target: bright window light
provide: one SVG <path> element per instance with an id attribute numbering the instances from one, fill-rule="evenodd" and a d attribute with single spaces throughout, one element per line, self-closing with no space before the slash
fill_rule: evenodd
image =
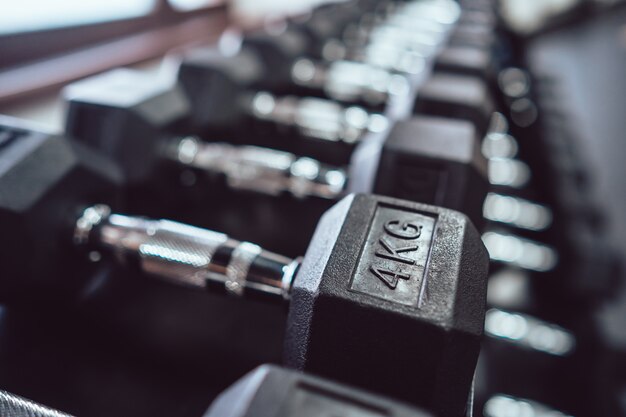
<path id="1" fill-rule="evenodd" d="M 93 23 L 137 17 L 147 14 L 153 10 L 156 0 L 109 0 L 105 1 L 97 0 L 20 0 L 18 1 L 4 1 L 0 3 L 0 34 L 23 32 Z"/>
<path id="2" fill-rule="evenodd" d="M 170 5 L 176 10 L 181 11 L 190 11 L 217 4 L 221 2 L 220 0 L 169 0 Z"/>

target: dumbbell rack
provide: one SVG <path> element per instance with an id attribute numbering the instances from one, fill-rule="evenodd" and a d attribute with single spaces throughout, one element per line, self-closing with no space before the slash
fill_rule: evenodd
<path id="1" fill-rule="evenodd" d="M 366 99 L 348 104 L 391 119 L 433 113 L 476 121 L 485 111 L 490 116 L 476 124 L 483 137 L 481 150 L 488 164 L 491 187 L 484 206 L 481 233 L 491 258 L 484 341 L 475 376 L 468 415 L 491 417 L 537 415 L 618 415 L 618 378 L 620 360 L 604 340 L 595 317 L 616 287 L 620 260 L 606 243 L 603 210 L 587 198 L 594 181 L 585 160 L 562 119 L 568 103 L 558 102 L 558 83 L 529 71 L 522 42 L 499 21 L 497 5 L 490 0 L 460 0 L 459 15 L 430 50 L 418 75 L 403 71 L 400 60 L 384 70 L 407 77 L 411 86 L 389 115 L 381 104 L 369 107 Z M 5 332 L 0 344 L 0 388 L 84 416 L 201 415 L 210 402 L 233 381 L 262 362 L 280 363 L 283 337 L 284 305 L 268 307 L 256 300 L 242 302 L 236 316 L 215 315 L 226 302 L 195 291 L 173 290 L 169 283 L 152 280 L 121 268 L 93 281 L 78 297 L 60 302 L 36 295 L 36 303 L 18 303 L 3 310 L 0 327 Z M 217 175 L 205 180 L 194 169 L 181 169 L 156 187 L 184 189 L 172 199 L 156 193 L 155 184 L 130 187 L 125 196 L 129 212 L 188 223 L 261 244 L 265 248 L 293 257 L 303 255 L 319 218 L 330 206 L 324 199 L 242 192 Z M 423 33 L 413 33 L 403 14 L 418 20 L 418 3 L 444 7 L 446 0 L 431 0 L 370 2 L 365 0 L 322 6 L 305 26 L 316 36 L 327 36 L 319 57 L 301 56 L 329 63 L 342 57 L 381 66 L 380 55 L 397 43 L 414 52 Z M 450 74 L 470 76 L 482 84 L 487 95 L 459 104 L 459 108 L 413 104 L 427 101 L 428 88 L 441 88 Z M 230 130 L 221 125 L 209 133 L 234 142 L 241 131 L 289 143 L 298 132 L 248 123 Z M 487 38 L 488 59 L 457 61 L 467 50 L 476 51 Z M 294 86 L 266 90 L 271 99 L 304 90 Z M 332 98 L 343 106 L 347 102 L 320 88 L 316 98 Z M 8 134 L 0 130 L 0 151 Z M 245 351 L 230 352 L 232 345 L 245 346 Z M 208 134 L 194 126 L 195 138 Z M 300 61 L 299 71 L 312 70 Z M 443 76 L 444 81 L 435 87 L 433 80 Z M 361 16 L 357 6 L 369 11 Z M 302 151 L 285 145 L 290 152 Z M 298 157 L 312 156 L 303 151 Z"/>

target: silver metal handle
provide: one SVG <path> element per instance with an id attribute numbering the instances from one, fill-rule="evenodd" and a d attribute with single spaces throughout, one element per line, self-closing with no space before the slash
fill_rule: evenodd
<path id="1" fill-rule="evenodd" d="M 346 184 L 346 174 L 344 170 L 328 166 L 310 158 L 300 157 L 287 152 L 252 146 L 236 146 L 224 143 L 204 143 L 193 137 L 187 137 L 175 139 L 168 157 L 186 165 L 211 173 L 222 174 L 231 188 L 252 191 L 272 195 L 277 195 L 286 192 L 300 198 L 313 196 L 330 199 L 334 199 L 343 195 Z"/>
<path id="2" fill-rule="evenodd" d="M 329 100 L 310 97 L 283 96 L 277 97 L 264 90 L 255 94 L 252 98 L 249 110 L 252 115 L 259 119 L 269 121 L 283 126 L 292 127 L 302 135 L 309 138 L 333 142 L 342 142 L 351 144 L 360 141 L 367 132 L 379 132 L 385 130 L 389 124 L 387 118 L 381 114 L 368 112 L 362 108 L 357 106 L 346 107 Z"/>
<path id="3" fill-rule="evenodd" d="M 68 414 L 63 413 L 10 393 L 5 391 L 0 391 L 0 416 L 21 417 L 73 417 Z"/>
<path id="4" fill-rule="evenodd" d="M 112 251 L 120 262 L 134 261 L 147 274 L 165 279 L 176 284 L 203 289 L 221 289 L 232 295 L 243 296 L 258 293 L 279 300 L 288 298 L 292 280 L 300 262 L 269 252 L 249 242 L 240 242 L 220 233 L 166 220 L 154 220 L 111 213 L 110 208 L 104 204 L 86 208 L 76 223 L 74 238 L 76 244 Z"/>
<path id="5" fill-rule="evenodd" d="M 293 81 L 297 84 L 313 88 L 323 89 L 328 96 L 334 99 L 347 102 L 363 101 L 375 105 L 386 103 L 399 96 L 404 96 L 410 93 L 410 82 L 406 76 L 360 62 L 340 60 L 324 65 L 307 58 L 300 58 L 294 64 L 291 72 Z"/>

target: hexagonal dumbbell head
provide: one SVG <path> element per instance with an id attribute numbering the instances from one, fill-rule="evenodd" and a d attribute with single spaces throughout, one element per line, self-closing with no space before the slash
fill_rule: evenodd
<path id="1" fill-rule="evenodd" d="M 458 74 L 468 75 L 488 80 L 493 78 L 496 70 L 496 63 L 493 55 L 487 51 L 478 48 L 449 46 L 443 49 L 436 58 L 434 70 L 440 72 L 448 72 Z"/>
<path id="2" fill-rule="evenodd" d="M 127 181 L 131 184 L 144 181 L 153 175 L 161 156 L 160 139 L 164 139 L 169 129 L 182 122 L 189 113 L 190 107 L 181 89 L 173 83 L 158 77 L 152 77 L 135 70 L 125 69 L 117 69 L 71 84 L 64 92 L 68 107 L 65 129 L 68 135 L 101 150 L 117 161 L 123 170 Z"/>
<path id="3" fill-rule="evenodd" d="M 368 5 L 362 3 L 356 6 L 354 2 L 343 2 L 323 5 L 316 8 L 304 18 L 298 17 L 292 20 L 294 29 L 303 31 L 308 38 L 311 45 L 309 51 L 312 55 L 316 56 L 321 54 L 324 43 L 332 38 L 339 37 L 347 24 L 359 19 L 364 11 L 363 7 L 368 8 Z"/>
<path id="4" fill-rule="evenodd" d="M 483 224 L 482 208 L 488 189 L 487 161 L 480 151 L 481 141 L 474 126 L 470 122 L 457 120 L 431 117 L 415 117 L 408 120 L 397 122 L 385 137 L 374 138 L 361 144 L 352 156 L 350 176 L 349 192 L 368 192 L 436 205 L 460 211 L 468 215 L 474 224 L 480 228 Z"/>
<path id="5" fill-rule="evenodd" d="M 0 147 L 0 240 L 0 262 L 3 272 L 0 281 L 0 297 L 3 302 L 12 301 L 17 297 L 25 296 L 31 304 L 37 293 L 61 293 L 75 285 L 87 284 L 71 266 L 76 265 L 75 254 L 70 250 L 74 223 L 81 209 L 96 202 L 114 202 L 115 192 L 121 177 L 117 167 L 80 144 L 68 141 L 61 137 L 45 133 L 39 133 L 13 119 L 2 117 L 0 121 L 0 136 L 5 138 Z"/>
<path id="6" fill-rule="evenodd" d="M 430 417 L 429 413 L 377 395 L 327 380 L 274 366 L 264 365 L 246 375 L 220 395 L 203 417 L 330 417 L 334 416 L 391 417 Z"/>
<path id="7" fill-rule="evenodd" d="M 292 65 L 299 58 L 306 54 L 309 44 L 308 39 L 303 33 L 288 26 L 284 31 L 277 33 L 266 31 L 259 31 L 248 34 L 243 41 L 243 48 L 251 48 L 257 51 L 263 59 L 269 70 L 267 76 L 263 81 L 264 85 L 269 88 L 284 86 L 285 84 L 290 82 Z"/>
<path id="8" fill-rule="evenodd" d="M 425 407 L 442 416 L 460 416 L 465 408 L 479 350 L 485 314 L 486 282 L 489 259 L 478 233 L 467 217 L 455 211 L 394 199 L 364 195 L 350 195 L 334 206 L 322 217 L 292 286 L 285 350 L 286 365 L 348 383 Z"/>
<path id="9" fill-rule="evenodd" d="M 473 122 L 482 138 L 486 132 L 490 118 L 495 109 L 494 103 L 487 83 L 480 78 L 447 73 L 435 73 L 419 89 L 413 110 L 415 114 L 438 116 L 466 120 Z"/>
<path id="10" fill-rule="evenodd" d="M 201 48 L 193 51 L 183 58 L 178 73 L 178 79 L 192 104 L 192 120 L 195 126 L 201 128 L 227 126 L 240 122 L 245 116 L 241 105 L 242 95 L 245 91 L 259 86 L 264 78 L 268 76 L 260 56 L 248 48 L 243 48 L 235 55 L 226 55 L 216 48 Z"/>

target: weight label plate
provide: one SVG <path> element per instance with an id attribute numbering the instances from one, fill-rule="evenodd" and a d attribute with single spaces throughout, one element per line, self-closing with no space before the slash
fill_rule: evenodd
<path id="1" fill-rule="evenodd" d="M 406 305 L 419 306 L 422 295 L 434 229 L 436 222 L 436 218 L 419 213 L 383 206 L 379 206 L 376 211 L 359 263 L 350 285 L 350 290 Z"/>

